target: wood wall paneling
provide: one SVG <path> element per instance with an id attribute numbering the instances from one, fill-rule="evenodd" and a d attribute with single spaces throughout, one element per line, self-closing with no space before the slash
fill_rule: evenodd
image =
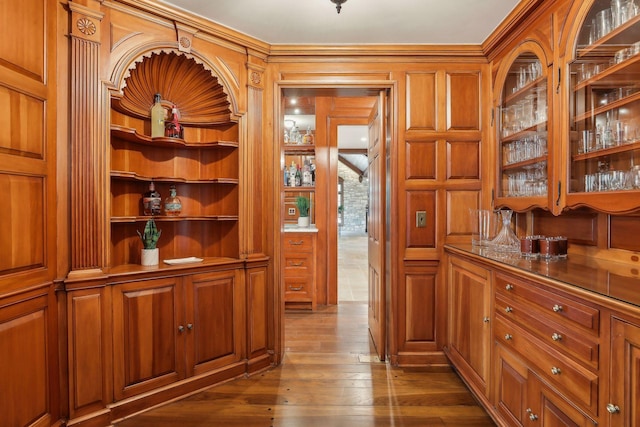
<path id="1" fill-rule="evenodd" d="M 436 76 L 436 72 L 409 72 L 406 77 L 407 84 L 406 97 L 407 101 L 406 106 L 406 130 L 436 130 L 437 122 L 436 84 L 437 80 Z"/>
<path id="2" fill-rule="evenodd" d="M 426 140 L 422 141 L 406 141 L 406 156 L 405 179 L 428 179 L 432 180 L 436 179 L 437 166 L 437 141 L 433 140 Z"/>
<path id="3" fill-rule="evenodd" d="M 480 180 L 480 141 L 447 141 L 447 163 L 446 180 L 473 179 Z"/>
<path id="4" fill-rule="evenodd" d="M 640 217 L 636 216 L 610 216 L 610 234 L 609 247 L 612 249 L 622 249 L 636 252 L 640 251 L 640 239 L 637 238 L 640 236 Z"/>
<path id="5" fill-rule="evenodd" d="M 479 190 L 448 190 L 446 193 L 448 211 L 447 212 L 446 236 L 470 236 L 472 230 L 469 210 L 480 208 L 480 199 L 481 195 Z"/>
<path id="6" fill-rule="evenodd" d="M 533 223 L 533 234 L 549 236 L 566 236 L 570 243 L 591 246 L 596 246 L 598 243 L 598 214 L 590 211 L 578 212 L 569 212 L 559 216 L 554 216 L 549 212 L 536 211 Z"/>
<path id="7" fill-rule="evenodd" d="M 480 80 L 479 72 L 447 72 L 447 130 L 480 130 L 481 115 Z"/>
<path id="8" fill-rule="evenodd" d="M 436 308 L 436 276 L 432 274 L 419 273 L 415 274 L 410 273 L 406 275 L 404 300 L 403 303 L 405 307 L 404 332 L 404 344 L 414 342 L 429 342 L 435 340 Z"/>
<path id="9" fill-rule="evenodd" d="M 437 225 L 436 212 L 436 192 L 427 190 L 423 191 L 413 191 L 407 191 L 407 205 L 406 209 L 407 215 L 406 222 L 407 226 L 406 235 L 407 248 L 432 248 L 436 246 L 436 229 Z M 426 222 L 425 227 L 418 227 L 416 221 L 416 211 L 426 211 Z"/>

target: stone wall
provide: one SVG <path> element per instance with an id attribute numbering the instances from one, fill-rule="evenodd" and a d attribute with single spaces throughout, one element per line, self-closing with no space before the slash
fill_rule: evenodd
<path id="1" fill-rule="evenodd" d="M 360 183 L 358 174 L 341 163 L 339 163 L 338 174 L 344 181 L 344 223 L 338 231 L 342 234 L 366 234 L 366 210 L 368 203 L 368 179 L 366 176 Z"/>

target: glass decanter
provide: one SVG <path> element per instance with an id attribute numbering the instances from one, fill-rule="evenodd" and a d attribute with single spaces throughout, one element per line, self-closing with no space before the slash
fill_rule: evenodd
<path id="1" fill-rule="evenodd" d="M 511 219 L 513 211 L 507 209 L 498 211 L 502 224 L 502 228 L 493 240 L 491 240 L 490 245 L 494 250 L 502 252 L 519 252 L 520 248 L 520 242 L 511 227 Z"/>

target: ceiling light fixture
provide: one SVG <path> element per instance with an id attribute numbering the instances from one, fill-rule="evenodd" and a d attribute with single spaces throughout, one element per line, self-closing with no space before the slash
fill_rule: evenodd
<path id="1" fill-rule="evenodd" d="M 342 4 L 346 2 L 348 0 L 331 0 L 332 3 L 336 4 L 336 9 L 338 14 L 340 13 L 342 6 Z"/>

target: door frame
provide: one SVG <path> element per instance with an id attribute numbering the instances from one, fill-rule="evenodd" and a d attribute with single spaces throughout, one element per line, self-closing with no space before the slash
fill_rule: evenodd
<path id="1" fill-rule="evenodd" d="M 386 170 L 386 193 L 381 198 L 388 201 L 386 224 L 381 224 L 385 229 L 385 261 L 386 268 L 383 287 L 387 302 L 384 317 L 387 330 L 385 348 L 389 348 L 389 340 L 394 336 L 393 329 L 393 292 L 396 263 L 392 262 L 397 256 L 398 235 L 390 232 L 397 223 L 398 201 L 396 196 L 398 167 L 397 120 L 398 105 L 397 82 L 390 80 L 360 80 L 333 82 L 312 80 L 274 81 L 273 103 L 273 160 L 274 206 L 277 207 L 281 204 L 279 187 L 281 182 L 282 158 L 280 136 L 284 131 L 280 118 L 283 114 L 282 93 L 283 89 L 296 89 L 303 90 L 307 93 L 335 93 L 335 97 L 346 96 L 378 96 L 380 89 L 387 92 L 388 105 L 385 141 L 387 152 L 386 156 L 389 160 Z M 274 209 L 272 236 L 274 242 L 273 259 L 273 326 L 274 364 L 280 364 L 284 357 L 285 342 L 284 319 L 285 307 L 282 283 L 281 246 L 281 235 L 283 231 L 281 209 Z M 334 252 L 336 257 L 333 262 L 337 265 L 337 240 Z M 355 95 L 360 91 L 362 95 Z"/>

